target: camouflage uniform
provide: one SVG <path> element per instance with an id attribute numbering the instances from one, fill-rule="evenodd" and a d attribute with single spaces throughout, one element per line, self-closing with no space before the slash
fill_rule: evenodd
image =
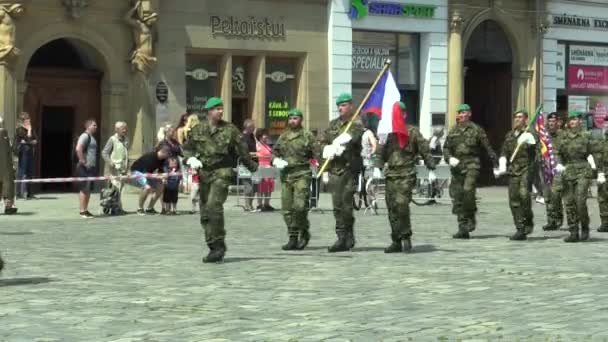
<path id="1" fill-rule="evenodd" d="M 361 140 L 364 128 L 360 122 L 354 121 L 347 133 L 351 135 L 352 139 L 346 144 L 344 152 L 330 161 L 328 166 L 329 178 L 329 188 L 332 195 L 333 212 L 336 222 L 335 230 L 338 237 L 338 242 L 344 242 L 348 250 L 355 246 L 354 225 L 355 221 L 353 213 L 354 208 L 353 203 L 353 198 L 356 188 L 356 179 L 358 174 L 362 168 L 361 149 Z M 331 121 L 328 127 L 322 135 L 318 146 L 320 152 L 326 146 L 332 144 L 333 140 L 343 133 L 349 121 L 338 118 Z M 330 248 L 331 252 L 335 248 Z"/>
<path id="2" fill-rule="evenodd" d="M 469 232 L 475 230 L 476 226 L 475 216 L 477 211 L 476 200 L 476 183 L 481 168 L 480 159 L 481 149 L 485 150 L 493 165 L 497 168 L 497 158 L 495 153 L 492 149 L 486 134 L 482 128 L 473 122 L 459 123 L 451 129 L 446 139 L 444 146 L 444 157 L 447 162 L 451 156 L 459 160 L 458 166 L 451 168 L 450 195 L 453 201 L 453 214 L 457 215 L 459 231 L 454 237 L 457 238 L 469 238 Z"/>
<path id="3" fill-rule="evenodd" d="M 288 164 L 281 172 L 281 188 L 282 210 L 283 216 L 288 229 L 288 234 L 291 240 L 300 240 L 296 249 L 302 249 L 307 245 L 309 237 L 308 204 L 310 197 L 311 176 L 310 162 L 313 157 L 313 153 L 315 138 L 311 132 L 301 127 L 294 129 L 288 128 L 279 138 L 274 147 L 273 155 L 286 161 Z"/>
<path id="4" fill-rule="evenodd" d="M 533 135 L 537 143 L 532 145 L 531 144 L 523 143 L 514 159 L 508 166 L 507 173 L 509 177 L 508 196 L 509 194 L 509 203 L 517 233 L 511 238 L 514 240 L 525 240 L 527 235 L 533 231 L 533 216 L 531 196 L 531 190 L 537 170 L 536 166 L 540 160 L 540 153 L 538 139 L 534 134 L 529 133 Z M 501 156 L 509 160 L 517 147 L 518 143 L 518 138 L 525 132 L 520 129 L 514 129 L 507 134 L 502 149 Z"/>
<path id="5" fill-rule="evenodd" d="M 402 240 L 406 251 L 411 250 L 410 238 L 412 234 L 410 218 L 410 211 L 409 206 L 412 196 L 412 191 L 416 183 L 416 166 L 419 155 L 424 159 L 426 167 L 432 171 L 435 167 L 435 162 L 430 153 L 429 145 L 420 132 L 418 128 L 409 126 L 408 129 L 408 141 L 407 145 L 403 150 L 399 144 L 398 137 L 394 134 L 389 134 L 386 142 L 381 151 L 381 158 L 382 164 L 386 164 L 385 172 L 386 184 L 386 203 L 388 207 L 388 213 L 391 230 L 391 237 L 393 244 L 384 251 L 388 253 L 402 250 Z"/>
<path id="6" fill-rule="evenodd" d="M 584 235 L 588 237 L 589 227 L 589 218 L 587 206 L 587 200 L 588 192 L 593 176 L 592 170 L 586 158 L 593 153 L 593 148 L 591 136 L 579 128 L 575 129 L 567 129 L 560 138 L 556 147 L 556 157 L 558 164 L 561 164 L 567 168 L 561 174 L 563 185 L 563 190 L 568 226 L 571 236 L 565 240 L 572 243 L 579 240 L 579 225 Z"/>
<path id="7" fill-rule="evenodd" d="M 598 184 L 598 199 L 599 213 L 601 221 L 601 225 L 598 229 L 599 232 L 608 232 L 608 186 L 607 182 L 602 184 Z M 598 168 L 599 172 L 608 173 L 608 130 L 605 134 L 604 139 L 598 142 L 597 152 L 595 155 L 595 159 L 598 164 Z"/>
<path id="8" fill-rule="evenodd" d="M 7 130 L 1 127 L 0 128 L 0 193 L 3 199 L 13 201 L 15 196 L 15 174 L 13 164 L 13 156 L 10 141 Z"/>
<path id="9" fill-rule="evenodd" d="M 545 192 L 544 190 L 546 204 L 547 224 L 543 228 L 543 230 L 557 230 L 562 226 L 563 220 L 563 204 L 562 200 L 563 184 L 561 174 L 556 174 L 550 184 L 545 179 Z M 559 138 L 563 132 L 560 128 L 554 131 L 549 133 L 551 137 L 554 148 L 558 143 Z"/>
<path id="10" fill-rule="evenodd" d="M 200 160 L 203 166 L 199 171 L 201 181 L 199 190 L 200 196 L 200 221 L 205 233 L 205 239 L 210 249 L 225 249 L 224 241 L 226 233 L 224 227 L 224 212 L 223 205 L 228 195 L 228 188 L 234 178 L 235 174 L 233 169 L 234 159 L 238 156 L 242 163 L 252 172 L 257 171 L 257 165 L 250 157 L 247 148 L 241 141 L 240 133 L 236 127 L 231 123 L 220 121 L 216 128 L 207 121 L 203 121 L 191 129 L 183 146 L 185 161 L 190 157 L 195 157 Z"/>

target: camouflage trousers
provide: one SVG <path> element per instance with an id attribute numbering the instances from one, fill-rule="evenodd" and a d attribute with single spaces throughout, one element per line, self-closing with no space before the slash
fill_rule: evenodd
<path id="1" fill-rule="evenodd" d="M 204 171 L 199 172 L 201 181 L 199 185 L 199 193 L 200 199 L 199 203 L 200 209 L 200 220 L 205 236 L 206 243 L 211 244 L 225 239 L 226 232 L 224 226 L 224 210 L 223 206 L 228 196 L 228 189 L 233 177 L 233 171 L 229 168 L 223 168 L 212 171 Z"/>
<path id="2" fill-rule="evenodd" d="M 563 213 L 564 211 L 562 198 L 563 188 L 563 183 L 561 175 L 556 175 L 553 179 L 552 184 L 545 184 L 544 194 L 546 207 L 547 221 L 548 225 L 553 225 L 557 227 L 561 227 L 563 222 Z"/>
<path id="3" fill-rule="evenodd" d="M 583 227 L 588 227 L 590 222 L 587 205 L 587 200 L 589 188 L 591 183 L 590 179 L 583 177 L 573 179 L 563 179 L 563 192 L 568 226 L 572 229 L 579 227 L 579 225 Z"/>
<path id="4" fill-rule="evenodd" d="M 453 172 L 450 184 L 449 191 L 453 204 L 452 213 L 457 216 L 459 231 L 467 231 L 475 229 L 476 222 L 475 217 L 477 211 L 476 200 L 476 193 L 477 179 L 479 175 L 479 169 L 468 169 L 468 170 L 457 172 Z"/>
<path id="5" fill-rule="evenodd" d="M 308 208 L 308 202 L 310 198 L 310 193 L 311 177 L 309 171 L 305 176 L 293 177 L 289 175 L 282 175 L 281 180 L 281 201 L 283 218 L 287 226 L 289 237 L 297 237 L 303 231 L 309 231 Z"/>
<path id="6" fill-rule="evenodd" d="M 410 204 L 412 196 L 412 192 L 416 182 L 416 176 L 411 177 L 387 178 L 385 191 L 386 195 L 386 202 L 388 209 L 388 216 L 391 229 L 391 237 L 393 241 L 398 241 L 403 239 L 410 238 L 412 234 L 410 216 Z"/>
<path id="7" fill-rule="evenodd" d="M 356 187 L 356 176 L 351 172 L 346 171 L 342 175 L 330 174 L 329 181 L 329 188 L 331 193 L 334 217 L 336 221 L 336 233 L 348 232 L 353 230 L 355 220 L 354 215 L 354 210 L 353 199 Z"/>
<path id="8" fill-rule="evenodd" d="M 533 216 L 531 194 L 531 189 L 533 181 L 533 176 L 525 174 L 521 176 L 510 176 L 508 190 L 509 204 L 516 229 L 519 230 L 532 231 L 533 227 Z"/>
<path id="9" fill-rule="evenodd" d="M 2 197 L 1 199 L 14 200 L 15 196 L 15 176 L 14 172 L 11 167 L 8 173 L 0 174 L 0 193 Z"/>
<path id="10" fill-rule="evenodd" d="M 608 183 L 603 183 L 605 184 L 598 184 L 598 197 L 599 213 L 602 225 L 608 225 Z"/>

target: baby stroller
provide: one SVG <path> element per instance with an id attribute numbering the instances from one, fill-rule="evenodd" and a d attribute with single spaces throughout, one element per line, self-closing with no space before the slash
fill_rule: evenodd
<path id="1" fill-rule="evenodd" d="M 104 215 L 119 215 L 123 212 L 120 207 L 120 192 L 118 188 L 113 185 L 109 182 L 107 187 L 101 190 L 100 197 L 100 206 L 102 207 L 102 211 Z"/>

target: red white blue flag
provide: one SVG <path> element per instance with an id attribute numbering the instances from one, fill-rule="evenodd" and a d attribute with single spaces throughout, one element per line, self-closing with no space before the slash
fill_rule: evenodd
<path id="1" fill-rule="evenodd" d="M 373 89 L 367 101 L 364 105 L 362 111 L 364 113 L 375 113 L 380 119 L 377 133 L 381 142 L 386 141 L 388 134 L 393 133 L 398 137 L 399 144 L 402 149 L 407 146 L 408 138 L 408 132 L 405 120 L 405 114 L 401 109 L 399 103 L 401 97 L 395 81 L 390 70 L 387 70 Z"/>
<path id="2" fill-rule="evenodd" d="M 541 155 L 542 159 L 541 164 L 543 168 L 544 179 L 547 184 L 551 184 L 556 173 L 555 167 L 556 169 L 557 163 L 554 154 L 554 149 L 552 139 L 545 126 L 545 117 L 542 113 L 536 116 L 535 124 L 535 129 L 539 137 L 541 151 Z"/>

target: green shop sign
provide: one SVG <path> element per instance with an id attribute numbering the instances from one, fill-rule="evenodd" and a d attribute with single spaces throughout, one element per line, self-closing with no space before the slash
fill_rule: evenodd
<path id="1" fill-rule="evenodd" d="M 392 16 L 422 18 L 430 18 L 434 17 L 436 6 L 426 5 L 394 3 L 390 2 L 367 0 L 351 0 L 351 6 L 349 16 L 353 19 L 360 19 L 370 15 Z"/>
<path id="2" fill-rule="evenodd" d="M 267 118 L 266 126 L 271 136 L 278 136 L 283 132 L 286 127 L 289 109 L 290 109 L 288 101 L 273 99 L 267 99 Z"/>

